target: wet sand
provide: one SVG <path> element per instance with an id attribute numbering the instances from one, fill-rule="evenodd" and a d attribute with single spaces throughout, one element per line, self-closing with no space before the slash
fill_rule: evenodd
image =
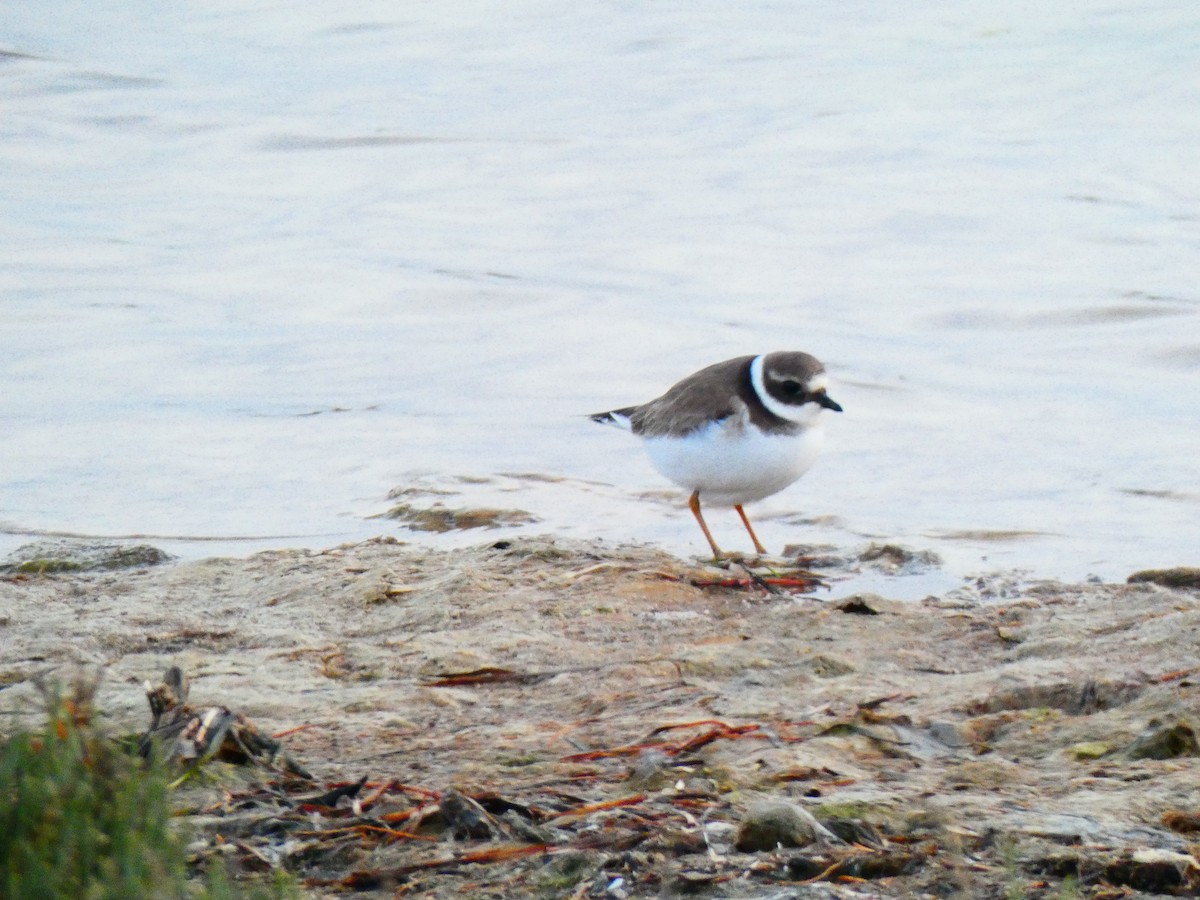
<path id="1" fill-rule="evenodd" d="M 271 734 L 317 779 L 309 793 L 366 777 L 369 786 L 394 785 L 358 814 L 374 822 L 403 817 L 424 839 L 361 837 L 328 856 L 288 852 L 278 835 L 258 834 L 242 839 L 306 879 L 313 897 L 335 893 L 352 873 L 385 873 L 356 883 L 371 896 L 722 897 L 1069 896 L 1068 878 L 1088 897 L 1196 895 L 1200 758 L 1193 726 L 1200 717 L 1200 596 L 1194 588 L 1139 584 L 1063 584 L 997 576 L 915 603 L 849 592 L 845 583 L 808 593 L 749 582 L 742 568 L 720 569 L 648 548 L 542 537 L 492 539 L 468 549 L 440 551 L 383 538 L 320 552 L 283 550 L 249 557 L 78 572 L 8 572 L 0 582 L 0 722 L 39 708 L 33 677 L 82 663 L 104 667 L 100 703 L 118 732 L 139 732 L 148 722 L 143 685 L 176 664 L 190 677 L 193 704 L 227 706 Z M 191 789 L 200 834 L 217 834 L 232 815 L 212 784 Z M 760 850 L 749 836 L 767 800 L 793 818 Z M 489 825 L 464 830 L 445 809 L 449 797 L 476 798 Z M 470 856 L 497 846 L 535 848 L 491 861 Z M 837 835 L 824 837 L 797 808 Z"/>

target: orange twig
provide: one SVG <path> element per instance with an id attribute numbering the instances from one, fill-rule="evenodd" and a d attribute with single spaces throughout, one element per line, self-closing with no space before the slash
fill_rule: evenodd
<path id="1" fill-rule="evenodd" d="M 593 761 L 601 759 L 636 755 L 645 750 L 658 750 L 668 753 L 672 752 L 668 743 L 644 743 L 579 753 L 561 757 L 559 761 L 568 762 L 574 762 Z"/>
<path id="2" fill-rule="evenodd" d="M 537 673 L 530 674 L 497 667 L 485 667 L 467 672 L 453 673 L 447 673 L 433 681 L 425 682 L 426 686 L 442 687 L 508 683 L 525 684 L 534 683 L 546 679 L 549 675 Z"/>
<path id="3" fill-rule="evenodd" d="M 306 723 L 295 727 L 271 734 L 270 736 L 274 739 L 279 739 L 315 727 L 317 727 L 311 723 Z"/>
<path id="4" fill-rule="evenodd" d="M 742 726 L 722 726 L 696 736 L 685 742 L 674 750 L 672 754 L 678 754 L 704 746 L 719 738 L 735 738 L 758 732 L 760 728 L 756 723 Z"/>
<path id="5" fill-rule="evenodd" d="M 651 736 L 666 730 L 708 724 L 717 726 L 707 731 L 676 744 L 665 742 L 647 742 L 600 750 L 592 751 L 561 757 L 561 761 L 574 762 L 635 755 L 646 750 L 654 750 L 673 756 L 701 747 L 719 738 L 735 738 L 761 731 L 761 726 L 756 724 L 730 726 L 715 720 L 704 720 L 696 722 L 685 723 L 663 726 L 651 732 Z"/>
<path id="6" fill-rule="evenodd" d="M 637 794 L 628 797 L 585 805 L 564 811 L 551 820 L 547 824 L 556 825 L 579 819 L 596 812 L 635 805 L 646 800 L 646 794 Z"/>
<path id="7" fill-rule="evenodd" d="M 394 782 L 388 781 L 377 786 L 365 796 L 359 799 L 359 804 L 362 809 L 368 809 L 376 803 L 383 796 L 391 790 Z"/>
<path id="8" fill-rule="evenodd" d="M 380 826 L 366 825 L 360 825 L 346 830 L 362 832 L 380 832 L 392 837 L 431 842 L 438 842 L 440 838 L 434 835 L 421 835 L 396 829 L 391 829 Z"/>

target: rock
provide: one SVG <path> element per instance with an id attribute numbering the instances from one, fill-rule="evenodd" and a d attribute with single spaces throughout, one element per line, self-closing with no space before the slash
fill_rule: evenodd
<path id="1" fill-rule="evenodd" d="M 1200 567 L 1176 567 L 1164 569 L 1150 569 L 1132 573 L 1126 581 L 1131 584 L 1142 583 L 1152 583 L 1171 588 L 1200 588 Z"/>
<path id="2" fill-rule="evenodd" d="M 1192 856 L 1171 851 L 1145 848 L 1136 850 L 1113 861 L 1104 868 L 1104 879 L 1117 886 L 1128 886 L 1137 890 L 1156 893 L 1189 894 L 1200 884 L 1200 867 Z"/>
<path id="3" fill-rule="evenodd" d="M 751 806 L 742 819 L 734 847 L 743 852 L 771 851 L 781 846 L 792 847 L 804 847 L 818 841 L 841 842 L 834 834 L 825 828 L 808 812 L 795 804 L 780 800 L 763 800 Z"/>
<path id="4" fill-rule="evenodd" d="M 1200 746 L 1193 728 L 1185 721 L 1181 720 L 1169 723 L 1152 720 L 1147 727 L 1125 750 L 1130 759 L 1167 759 L 1183 756 L 1200 756 Z"/>
<path id="5" fill-rule="evenodd" d="M 997 690 L 980 704 L 980 711 L 990 713 L 1006 710 L 1019 710 L 1043 708 L 1058 709 L 1072 715 L 1083 715 L 1122 706 L 1141 694 L 1146 685 L 1132 680 L 1100 681 L 1086 679 L 1078 681 L 1050 681 L 1016 686 Z"/>
<path id="6" fill-rule="evenodd" d="M 879 615 L 878 602 L 881 598 L 873 594 L 856 594 L 847 598 L 835 607 L 844 613 L 863 615 Z"/>
<path id="7" fill-rule="evenodd" d="M 19 574 L 47 574 L 126 569 L 153 566 L 172 560 L 172 556 L 150 545 L 61 540 L 30 543 L 20 547 L 12 553 L 4 564 L 0 564 L 0 572 Z"/>
<path id="8" fill-rule="evenodd" d="M 1074 744 L 1066 749 L 1076 760 L 1093 760 L 1098 759 L 1112 752 L 1112 747 L 1109 743 L 1101 741 L 1087 741 Z"/>
<path id="9" fill-rule="evenodd" d="M 1168 810 L 1161 815 L 1160 819 L 1163 825 L 1177 833 L 1192 835 L 1200 833 L 1200 813 L 1194 811 L 1174 810 Z"/>
<path id="10" fill-rule="evenodd" d="M 454 789 L 449 789 L 443 793 L 440 803 L 440 811 L 449 831 L 454 838 L 461 840 L 487 840 L 492 838 L 498 831 L 492 818 L 477 801 Z"/>
<path id="11" fill-rule="evenodd" d="M 669 768 L 670 759 L 664 753 L 654 750 L 644 750 L 638 754 L 629 770 L 627 781 L 631 787 L 641 790 L 660 788 L 668 782 L 672 774 Z"/>
<path id="12" fill-rule="evenodd" d="M 933 551 L 919 551 L 893 544 L 876 544 L 872 543 L 858 554 L 858 560 L 862 563 L 890 574 L 903 575 L 916 574 L 941 565 L 943 560 Z"/>

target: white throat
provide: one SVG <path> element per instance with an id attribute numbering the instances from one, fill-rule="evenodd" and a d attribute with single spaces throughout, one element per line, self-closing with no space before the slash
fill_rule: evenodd
<path id="1" fill-rule="evenodd" d="M 798 406 L 780 402 L 770 394 L 766 388 L 763 371 L 764 365 L 764 355 L 758 355 L 752 361 L 750 367 L 750 375 L 753 389 L 765 408 L 775 416 L 797 424 L 810 426 L 819 422 L 824 411 L 820 405 L 811 401 Z M 826 378 L 823 373 L 816 376 L 804 387 L 808 390 L 820 389 L 826 387 Z"/>

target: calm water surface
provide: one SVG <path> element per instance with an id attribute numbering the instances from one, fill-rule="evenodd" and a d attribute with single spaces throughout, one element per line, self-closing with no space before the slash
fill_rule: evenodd
<path id="1" fill-rule="evenodd" d="M 858 545 L 882 537 L 942 553 L 952 575 L 1018 566 L 1043 576 L 1120 578 L 1139 567 L 1200 562 L 1200 166 L 1200 20 L 1186 4 L 1118 2 L 1073 4 L 938 2 L 903 8 L 875 3 L 172 4 L 81 2 L 7 5 L 0 37 L 0 552 L 43 532 L 153 536 L 156 544 L 192 556 L 284 545 L 323 546 L 385 532 L 441 544 L 476 542 L 486 535 L 414 536 L 378 518 L 395 486 L 449 492 L 424 499 L 525 508 L 544 520 L 530 530 L 647 541 L 697 555 L 705 546 L 689 515 L 627 435 L 593 426 L 581 414 L 648 399 L 698 366 L 742 353 L 804 348 L 827 362 L 846 413 L 831 420 L 826 455 L 800 483 L 756 507 L 763 542 Z M 715 536 L 733 548 L 746 541 L 732 513 L 713 513 Z"/>

